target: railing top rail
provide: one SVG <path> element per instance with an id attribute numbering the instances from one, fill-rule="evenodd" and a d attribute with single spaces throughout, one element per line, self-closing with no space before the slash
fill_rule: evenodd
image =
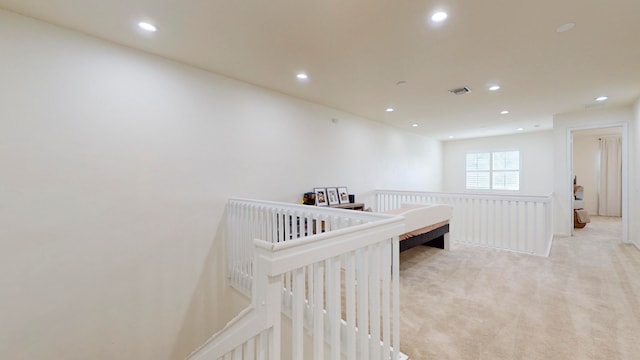
<path id="1" fill-rule="evenodd" d="M 389 190 L 376 190 L 376 194 L 410 195 L 424 195 L 436 197 L 445 197 L 468 198 L 478 199 L 495 200 L 524 201 L 534 202 L 549 203 L 552 201 L 552 195 L 530 195 L 508 194 L 497 194 L 475 193 L 453 193 L 437 192 L 415 191 Z"/>
<path id="2" fill-rule="evenodd" d="M 369 222 L 381 220 L 388 218 L 387 215 L 366 211 L 355 211 L 346 209 L 308 205 L 298 204 L 259 200 L 238 198 L 230 198 L 227 203 L 238 203 L 250 205 L 263 205 L 278 210 L 286 210 L 303 214 L 307 214 L 311 213 L 315 214 L 328 216 L 337 215 L 353 219 L 363 220 Z"/>
<path id="3" fill-rule="evenodd" d="M 296 241 L 273 243 L 265 241 L 261 239 L 256 239 L 256 243 L 258 247 L 264 248 L 272 252 L 276 252 L 297 247 L 306 246 L 306 245 L 332 238 L 348 236 L 354 233 L 361 232 L 366 229 L 379 230 L 394 224 L 402 224 L 404 216 L 384 215 L 385 219 L 372 223 L 367 223 L 336 230 L 330 232 L 326 232 L 302 238 Z"/>
<path id="4" fill-rule="evenodd" d="M 399 235 L 405 231 L 404 216 L 387 216 L 385 220 L 355 226 L 315 235 L 295 241 L 276 243 L 272 243 L 259 239 L 254 239 L 254 245 L 266 253 L 271 261 L 271 268 L 270 275 L 274 276 L 310 264 L 359 249 Z"/>

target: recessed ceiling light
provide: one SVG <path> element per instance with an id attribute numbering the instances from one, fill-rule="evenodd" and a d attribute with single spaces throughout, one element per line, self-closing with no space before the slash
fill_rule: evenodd
<path id="1" fill-rule="evenodd" d="M 418 127 L 419 125 L 414 123 L 413 125 L 412 123 L 412 127 Z"/>
<path id="2" fill-rule="evenodd" d="M 396 109 L 390 107 L 388 108 L 386 108 L 386 112 L 392 112 Z"/>
<path id="3" fill-rule="evenodd" d="M 155 32 L 157 31 L 157 27 L 152 24 L 145 22 L 139 22 L 138 25 L 138 27 L 146 31 L 151 32 Z"/>
<path id="4" fill-rule="evenodd" d="M 595 101 L 604 101 L 608 99 L 608 96 L 600 96 L 596 98 L 595 97 Z"/>
<path id="5" fill-rule="evenodd" d="M 504 110 L 499 113 L 503 115 L 509 114 L 509 111 L 508 110 Z"/>
<path id="6" fill-rule="evenodd" d="M 519 131 L 523 131 L 525 129 L 521 127 L 520 127 L 515 130 Z"/>
<path id="7" fill-rule="evenodd" d="M 454 137 L 455 136 L 451 135 L 447 137 L 450 139 L 453 139 Z"/>
<path id="8" fill-rule="evenodd" d="M 574 28 L 575 27 L 575 23 L 565 23 L 567 24 L 560 25 L 560 26 L 556 28 L 556 32 L 560 33 L 568 31 Z"/>
<path id="9" fill-rule="evenodd" d="M 496 91 L 500 89 L 501 87 L 498 85 L 492 85 L 488 87 L 488 90 L 492 91 Z"/>
<path id="10" fill-rule="evenodd" d="M 295 76 L 299 79 L 302 80 L 304 80 L 308 79 L 308 75 L 305 73 L 299 73 Z"/>
<path id="11" fill-rule="evenodd" d="M 447 19 L 448 15 L 446 12 L 441 11 L 434 13 L 431 17 L 432 21 L 437 22 L 441 22 Z"/>

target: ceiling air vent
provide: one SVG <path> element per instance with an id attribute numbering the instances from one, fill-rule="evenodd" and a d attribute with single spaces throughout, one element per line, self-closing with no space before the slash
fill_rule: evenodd
<path id="1" fill-rule="evenodd" d="M 458 88 L 449 90 L 449 92 L 455 95 L 462 95 L 471 92 L 471 89 L 467 87 L 460 87 L 462 88 Z"/>

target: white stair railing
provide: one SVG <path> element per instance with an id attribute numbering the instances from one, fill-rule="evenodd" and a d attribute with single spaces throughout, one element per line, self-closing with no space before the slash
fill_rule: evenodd
<path id="1" fill-rule="evenodd" d="M 270 243 L 278 243 L 307 237 L 348 227 L 377 221 L 387 218 L 383 215 L 367 212 L 266 201 L 233 198 L 229 200 L 227 206 L 227 249 L 228 269 L 231 285 L 246 296 L 251 297 L 250 293 L 253 273 L 252 266 L 253 239 L 260 239 Z"/>
<path id="2" fill-rule="evenodd" d="M 450 222 L 450 237 L 453 242 L 494 248 L 543 256 L 549 256 L 552 240 L 551 203 L 551 196 L 535 196 L 501 195 L 446 193 L 379 190 L 376 193 L 376 211 L 382 212 L 399 208 L 402 203 L 428 203 L 447 204 L 453 206 L 453 216 Z"/>
<path id="3" fill-rule="evenodd" d="M 290 340 L 292 359 L 355 359 L 398 360 L 407 358 L 400 351 L 399 324 L 399 256 L 398 235 L 404 231 L 404 219 L 400 217 L 347 210 L 340 210 L 270 202 L 234 199 L 228 202 L 228 235 L 229 273 L 232 284 L 240 289 L 250 284 L 253 304 L 188 358 L 192 360 L 213 359 L 281 359 L 281 312 L 291 317 L 292 333 Z M 305 345 L 305 333 L 312 337 L 312 345 Z"/>
<path id="4" fill-rule="evenodd" d="M 292 359 L 304 359 L 303 336 L 305 331 L 313 337 L 313 359 L 325 359 L 324 346 L 328 344 L 327 358 L 340 359 L 342 354 L 348 359 L 401 359 L 405 356 L 399 352 L 399 255 L 398 236 L 404 229 L 402 217 L 392 217 L 377 222 L 359 225 L 319 235 L 309 239 L 279 243 L 255 242 L 260 246 L 271 251 L 273 262 L 273 274 L 283 274 L 282 312 L 290 315 L 292 323 Z"/>

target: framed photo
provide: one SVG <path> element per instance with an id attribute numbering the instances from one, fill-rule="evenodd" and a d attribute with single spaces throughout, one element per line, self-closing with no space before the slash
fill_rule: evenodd
<path id="1" fill-rule="evenodd" d="M 331 205 L 335 205 L 340 204 L 337 188 L 327 188 L 326 191 L 327 189 L 328 204 Z"/>
<path id="2" fill-rule="evenodd" d="M 349 203 L 349 199 L 348 194 L 347 187 L 339 187 L 337 188 L 338 192 L 339 202 L 341 204 Z"/>
<path id="3" fill-rule="evenodd" d="M 328 205 L 327 196 L 327 192 L 325 188 L 314 188 L 315 197 L 316 201 L 316 206 L 326 206 Z"/>

